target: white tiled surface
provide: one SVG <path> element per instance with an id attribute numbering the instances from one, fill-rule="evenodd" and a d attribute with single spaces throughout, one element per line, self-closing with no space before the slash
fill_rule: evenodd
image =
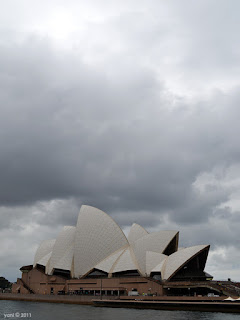
<path id="1" fill-rule="evenodd" d="M 149 276 L 152 270 L 163 261 L 165 260 L 167 256 L 163 254 L 155 252 L 149 251 L 147 251 L 146 254 L 146 272 L 148 276 Z"/>
<path id="2" fill-rule="evenodd" d="M 177 233 L 177 231 L 158 231 L 160 232 L 155 232 L 147 235 L 139 239 L 131 245 L 133 249 L 135 255 L 142 274 L 146 275 L 146 253 L 147 251 L 151 251 L 159 253 L 163 253 L 167 246 Z"/>
<path id="3" fill-rule="evenodd" d="M 164 280 L 168 280 L 175 272 L 177 270 L 181 267 L 192 257 L 199 253 L 204 249 L 208 248 L 210 246 L 208 245 L 197 245 L 199 246 L 188 247 L 174 253 L 167 258 L 164 270 L 162 277 Z"/>
<path id="4" fill-rule="evenodd" d="M 114 264 L 118 258 L 123 252 L 126 249 L 120 249 L 112 254 L 95 266 L 95 268 L 109 273 Z"/>
<path id="5" fill-rule="evenodd" d="M 34 267 L 37 263 L 46 266 L 46 273 L 51 274 L 54 268 L 70 270 L 72 275 L 79 277 L 84 275 L 94 268 L 100 269 L 110 274 L 130 270 L 139 270 L 142 275 L 150 275 L 151 271 L 161 271 L 163 279 L 167 280 L 192 257 L 209 247 L 208 245 L 202 245 L 181 249 L 169 256 L 162 254 L 173 238 L 177 235 L 178 231 L 161 231 L 149 234 L 144 228 L 137 224 L 133 224 L 129 232 L 128 241 L 120 227 L 115 222 L 112 218 L 102 211 L 96 208 L 88 206 L 82 206 L 78 218 L 77 227 L 68 226 L 63 228 L 56 239 L 46 240 L 42 242 L 36 252 L 34 260 Z"/>
<path id="6" fill-rule="evenodd" d="M 79 214 L 75 239 L 74 258 L 74 272 L 76 277 L 82 276 L 97 265 L 101 261 L 122 247 L 128 244 L 128 242 L 124 234 L 120 228 L 111 217 L 102 211 L 96 208 L 88 206 L 82 206 Z"/>
<path id="7" fill-rule="evenodd" d="M 140 238 L 141 238 L 149 233 L 143 228 L 143 227 L 138 224 L 134 223 L 131 227 L 129 232 L 128 239 L 128 240 L 130 244 L 134 242 Z"/>
<path id="8" fill-rule="evenodd" d="M 111 273 L 120 272 L 128 270 L 134 270 L 138 269 L 137 265 L 135 264 L 130 252 L 130 248 L 127 248 L 121 255 L 117 260 L 115 265 L 114 265 L 112 270 L 111 268 Z"/>
<path id="9" fill-rule="evenodd" d="M 41 259 L 38 261 L 37 262 L 37 263 L 46 267 L 48 263 L 52 253 L 52 251 L 50 252 Z"/>
<path id="10" fill-rule="evenodd" d="M 70 226 L 65 226 L 61 232 L 59 234 L 54 245 L 52 252 L 51 258 L 50 260 L 48 273 L 51 274 L 54 268 L 57 268 L 57 264 L 59 264 L 60 259 L 61 261 L 62 269 L 66 270 L 70 270 L 72 262 L 72 256 L 66 254 L 72 247 L 73 249 L 75 235 L 76 227 Z M 70 261 L 66 261 L 67 257 L 71 259 Z M 69 268 L 70 265 L 70 269 Z"/>
<path id="11" fill-rule="evenodd" d="M 34 260 L 33 266 L 35 266 L 37 262 L 47 255 L 47 254 L 51 252 L 55 243 L 55 239 L 51 239 L 49 240 L 45 240 L 42 242 L 41 243 L 37 250 L 35 255 Z"/>

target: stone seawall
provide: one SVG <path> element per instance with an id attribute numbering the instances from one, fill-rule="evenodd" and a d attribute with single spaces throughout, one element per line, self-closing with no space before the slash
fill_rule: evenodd
<path id="1" fill-rule="evenodd" d="M 35 302 L 58 303 L 70 304 L 89 305 L 100 307 L 136 308 L 171 310 L 189 310 L 215 312 L 231 312 L 240 313 L 240 303 L 237 301 L 233 302 L 229 301 L 223 301 L 224 297 L 190 297 L 184 296 L 180 297 L 172 296 L 161 296 L 156 297 L 146 296 L 134 296 L 136 297 L 124 296 L 119 297 L 115 296 L 102 297 L 100 300 L 100 296 L 86 295 L 51 295 L 29 294 L 0 293 L 0 300 L 11 300 Z"/>
<path id="2" fill-rule="evenodd" d="M 92 296 L 65 295 L 50 295 L 30 294 L 22 294 L 2 293 L 4 294 L 0 294 L 0 300 L 11 300 L 24 301 L 39 302 L 56 303 L 77 304 L 89 305 L 93 305 L 92 300 L 92 299 L 97 297 Z"/>
<path id="3" fill-rule="evenodd" d="M 139 300 L 132 301 L 126 300 L 93 300 L 94 305 L 97 307 L 123 308 L 149 309 L 164 310 L 173 310 L 190 311 L 213 312 L 236 313 L 240 313 L 240 303 L 236 302 L 228 301 L 227 302 L 223 301 L 198 301 L 194 300 L 190 301 L 181 301 L 173 300 L 169 301 L 165 300 L 152 301 L 148 300 L 143 301 Z"/>
<path id="4" fill-rule="evenodd" d="M 8 300 L 29 301 L 42 302 L 57 303 L 80 304 L 93 305 L 92 300 L 101 300 L 100 296 L 86 295 L 53 295 L 31 294 L 27 294 L 5 293 L 0 293 L 0 300 Z M 114 300 L 143 301 L 141 300 L 148 301 L 199 301 L 197 302 L 204 301 L 222 301 L 225 297 L 191 297 L 183 296 L 179 297 L 175 296 L 157 296 L 153 297 L 149 296 L 120 296 L 122 297 L 114 296 L 105 296 L 103 295 L 102 299 Z"/>

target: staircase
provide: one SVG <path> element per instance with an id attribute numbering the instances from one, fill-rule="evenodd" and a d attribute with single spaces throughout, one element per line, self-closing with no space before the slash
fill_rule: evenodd
<path id="1" fill-rule="evenodd" d="M 240 296 L 240 292 L 239 288 L 232 283 L 218 282 L 210 282 L 208 285 L 209 287 L 218 291 L 219 292 L 221 292 L 226 295 L 231 296 L 235 296 L 233 297 Z"/>
<path id="2" fill-rule="evenodd" d="M 28 290 L 30 294 L 35 294 L 36 292 L 31 288 L 30 287 L 23 279 L 20 279 L 21 284 L 22 282 L 23 287 L 27 289 Z"/>
<path id="3" fill-rule="evenodd" d="M 197 286 L 202 287 L 206 287 L 213 290 L 217 291 L 227 296 L 238 297 L 240 296 L 240 284 L 238 283 L 225 282 L 215 281 L 209 281 L 205 282 L 192 282 L 186 283 L 185 281 L 185 285 L 186 287 Z M 143 277 L 146 279 L 153 282 L 164 285 L 166 286 L 167 284 L 160 281 L 154 279 L 150 277 Z M 176 285 L 176 287 L 179 285 L 183 284 L 181 283 L 171 283 L 170 281 L 169 285 Z"/>

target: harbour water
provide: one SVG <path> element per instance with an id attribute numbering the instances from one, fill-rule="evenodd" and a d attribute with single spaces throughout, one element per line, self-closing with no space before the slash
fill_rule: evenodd
<path id="1" fill-rule="evenodd" d="M 114 308 L 97 308 L 92 306 L 76 305 L 34 302 L 14 301 L 0 300 L 0 319 L 14 319 L 53 320 L 80 320 L 124 320 L 133 319 L 144 320 L 148 319 L 155 320 L 227 320 L 239 320 L 239 314 L 214 313 L 202 312 L 153 310 L 136 309 Z"/>

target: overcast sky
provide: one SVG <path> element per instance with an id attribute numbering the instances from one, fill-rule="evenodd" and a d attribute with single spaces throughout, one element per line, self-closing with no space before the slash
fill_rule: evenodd
<path id="1" fill-rule="evenodd" d="M 10 0 L 1 2 L 0 23 L 0 216 L 0 274 L 15 282 L 20 275 L 19 268 L 23 265 L 32 264 L 35 251 L 42 240 L 55 237 L 64 225 L 75 225 L 81 204 L 96 206 L 111 215 L 127 233 L 131 224 L 136 221 L 150 231 L 165 230 L 180 230 L 180 246 L 211 244 L 206 270 L 217 279 L 231 278 L 240 281 L 240 120 L 240 2 L 236 0 L 181 0 L 153 0 L 89 1 L 57 0 Z"/>

